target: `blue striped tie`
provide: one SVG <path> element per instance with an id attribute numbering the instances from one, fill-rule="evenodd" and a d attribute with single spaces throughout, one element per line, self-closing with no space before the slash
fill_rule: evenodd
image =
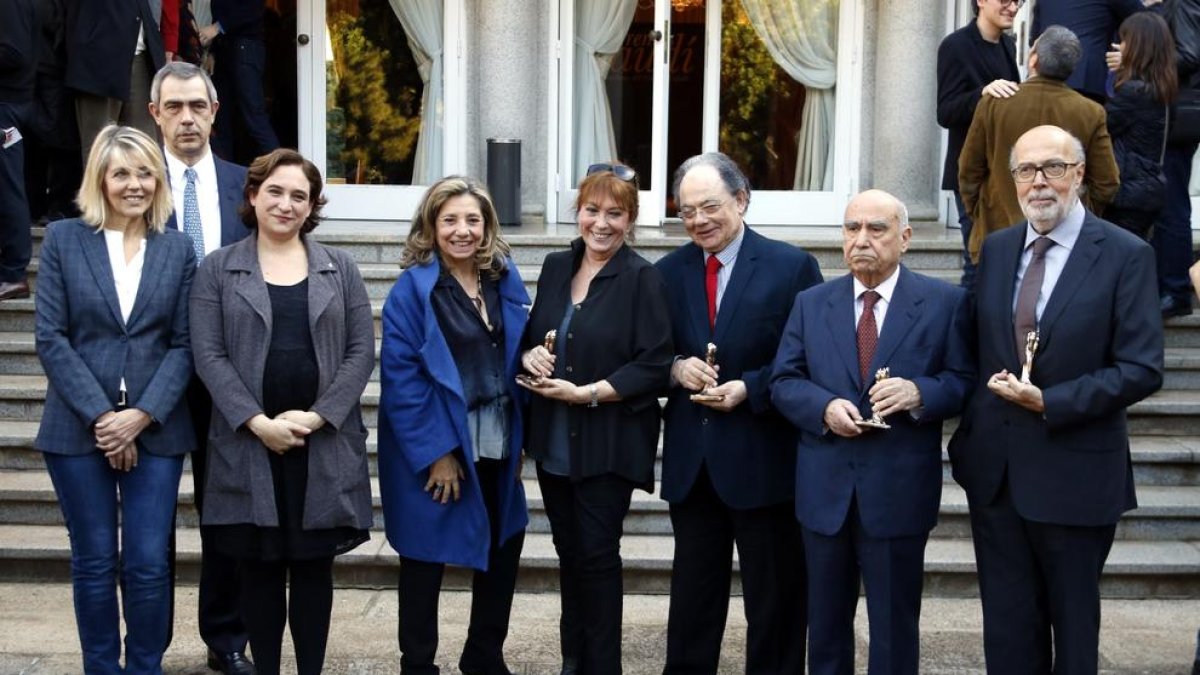
<path id="1" fill-rule="evenodd" d="M 190 167 L 185 170 L 186 183 L 184 197 L 183 229 L 184 233 L 191 237 L 198 265 L 204 257 L 205 253 L 204 239 L 196 190 L 196 171 Z"/>

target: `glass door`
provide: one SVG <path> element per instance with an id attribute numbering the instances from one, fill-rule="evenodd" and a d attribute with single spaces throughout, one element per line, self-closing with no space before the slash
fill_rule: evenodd
<path id="1" fill-rule="evenodd" d="M 327 182 L 327 216 L 340 219 L 409 220 L 426 186 L 445 174 L 462 171 L 465 160 L 462 141 L 462 65 L 459 49 L 463 0 L 302 0 L 297 23 L 300 116 L 298 133 L 301 151 L 320 167 Z"/>
<path id="2" fill-rule="evenodd" d="M 574 188 L 588 163 L 615 155 L 639 171 L 642 187 L 641 224 L 657 224 L 676 216 L 670 188 L 674 170 L 690 155 L 717 149 L 733 157 L 748 174 L 755 191 L 747 218 L 753 225 L 836 224 L 856 184 L 857 175 L 859 70 L 861 46 L 851 37 L 863 27 L 858 0 L 812 0 L 803 3 L 772 0 L 561 0 L 558 42 L 560 48 L 558 87 L 561 92 L 557 124 L 557 211 L 560 222 L 573 221 Z"/>

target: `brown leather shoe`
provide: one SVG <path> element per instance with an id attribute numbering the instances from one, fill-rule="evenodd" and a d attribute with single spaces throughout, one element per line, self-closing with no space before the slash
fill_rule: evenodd
<path id="1" fill-rule="evenodd" d="M 16 282 L 0 282 L 0 301 L 4 300 L 26 298 L 30 297 L 30 289 L 27 281 L 22 281 Z"/>

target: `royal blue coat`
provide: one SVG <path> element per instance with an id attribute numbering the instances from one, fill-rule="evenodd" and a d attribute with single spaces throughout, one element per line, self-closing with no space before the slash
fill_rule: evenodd
<path id="1" fill-rule="evenodd" d="M 491 539 L 489 518 L 474 467 L 471 437 L 467 425 L 467 407 L 458 371 L 430 300 L 441 270 L 436 256 L 433 262 L 406 270 L 394 285 L 383 309 L 383 341 L 381 355 L 381 392 L 378 431 L 379 480 L 388 542 L 404 557 L 486 570 Z M 514 380 L 518 372 L 520 339 L 528 317 L 529 297 L 512 259 L 498 284 L 505 337 L 505 364 L 510 396 L 518 403 L 526 398 Z M 523 443 L 522 405 L 512 405 L 509 453 L 498 491 L 501 543 L 525 529 L 528 519 L 524 490 L 518 474 Z M 460 502 L 439 503 L 424 491 L 432 463 L 453 451 L 466 473 Z"/>

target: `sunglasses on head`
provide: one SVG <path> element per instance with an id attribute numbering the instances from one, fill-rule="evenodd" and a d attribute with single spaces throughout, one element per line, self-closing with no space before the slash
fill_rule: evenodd
<path id="1" fill-rule="evenodd" d="M 611 172 L 620 180 L 628 182 L 634 181 L 637 177 L 636 171 L 630 167 L 622 164 L 600 163 L 590 165 L 587 169 L 586 175 L 591 175 L 602 172 Z"/>

